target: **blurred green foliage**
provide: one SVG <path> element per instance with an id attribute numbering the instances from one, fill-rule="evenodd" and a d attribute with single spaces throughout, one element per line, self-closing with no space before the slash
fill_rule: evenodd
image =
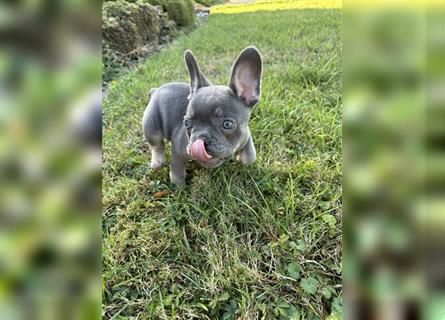
<path id="1" fill-rule="evenodd" d="M 445 121 L 444 32 L 443 26 L 444 14 L 443 8 L 428 8 L 425 2 L 410 2 L 404 8 L 384 2 L 374 6 L 369 2 L 365 8 L 350 2 L 345 8 L 343 35 L 345 75 L 343 79 L 345 102 L 343 121 L 344 164 L 343 191 L 345 213 L 343 227 L 345 255 L 343 264 L 345 308 L 374 319 L 444 319 L 445 275 L 445 199 L 444 194 L 445 176 L 444 163 Z"/>
<path id="2" fill-rule="evenodd" d="M 76 319 L 100 319 L 100 239 L 101 181 L 100 170 L 101 60 L 99 36 L 100 32 L 100 6 L 93 2 L 59 2 L 50 4 L 37 2 L 1 2 L 0 7 L 2 43 L 0 53 L 0 272 L 0 319 L 40 319 L 45 320 L 65 318 Z M 99 134 L 93 139 L 88 138 L 87 132 L 91 127 Z M 94 108 L 96 117 L 90 119 L 88 112 Z"/>
<path id="3" fill-rule="evenodd" d="M 210 6 L 218 4 L 221 4 L 226 2 L 229 0 L 195 0 L 195 2 L 201 4 L 205 6 Z"/>
<path id="4" fill-rule="evenodd" d="M 152 5 L 158 5 L 162 6 L 164 10 L 166 10 L 170 18 L 176 22 L 180 26 L 188 26 L 194 23 L 196 18 L 195 19 L 194 5 L 192 0 L 124 0 L 127 2 L 135 3 L 139 2 L 144 3 L 148 3 Z M 110 2 L 123 1 L 121 0 L 111 0 L 103 2 L 105 8 L 105 3 Z"/>
<path id="5" fill-rule="evenodd" d="M 157 11 L 150 4 L 136 4 L 127 2 L 122 0 L 108 2 L 103 5 L 103 22 L 102 24 L 103 38 L 112 48 L 122 53 L 127 54 L 132 51 L 154 41 L 157 42 L 160 29 L 160 25 Z"/>
<path id="6" fill-rule="evenodd" d="M 173 0 L 169 1 L 165 1 L 162 5 L 168 13 L 169 17 L 176 22 L 178 26 L 186 26 L 190 25 L 195 22 L 196 17 L 195 16 L 194 6 L 192 0 Z"/>
<path id="7" fill-rule="evenodd" d="M 193 2 L 201 4 L 205 6 L 209 6 L 224 3 L 229 1 L 227 0 L 196 0 Z M 127 0 L 129 2 L 147 2 L 153 5 L 162 5 L 168 2 L 171 2 L 172 0 Z M 115 1 L 117 0 L 106 0 L 103 2 L 108 2 Z M 173 0 L 174 1 L 176 1 L 177 0 Z"/>

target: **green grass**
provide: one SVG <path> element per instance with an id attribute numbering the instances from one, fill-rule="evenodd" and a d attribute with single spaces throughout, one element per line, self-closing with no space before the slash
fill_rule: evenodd
<path id="1" fill-rule="evenodd" d="M 207 24 L 185 37 L 180 38 L 163 51 L 151 57 L 143 66 L 112 83 L 104 103 L 103 170 L 103 287 L 104 318 L 120 319 L 323 319 L 340 319 L 341 294 L 341 13 L 337 10 L 298 10 L 294 11 L 262 12 L 228 15 L 211 15 Z M 241 50 L 248 45 L 254 45 L 262 52 L 264 60 L 262 99 L 253 112 L 250 125 L 258 155 L 256 163 L 248 168 L 234 161 L 216 169 L 205 169 L 192 162 L 188 168 L 188 187 L 182 190 L 169 184 L 168 167 L 152 173 L 148 166 L 150 155 L 141 130 L 141 120 L 149 89 L 171 81 L 188 81 L 183 59 L 184 49 L 193 49 L 203 71 L 213 83 L 228 83 L 231 64 Z"/>

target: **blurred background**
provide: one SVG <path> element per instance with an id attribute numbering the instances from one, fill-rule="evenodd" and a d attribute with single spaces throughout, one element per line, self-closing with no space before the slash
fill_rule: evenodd
<path id="1" fill-rule="evenodd" d="M 101 2 L 80 0 L 60 1 L 1 1 L 0 8 L 0 319 L 98 319 L 101 315 L 100 237 L 101 225 L 101 6 Z M 343 121 L 344 147 L 344 260 L 343 264 L 345 319 L 445 319 L 445 59 L 444 2 L 395 1 L 374 3 L 345 1 L 343 5 L 344 21 L 344 117 Z"/>
<path id="2" fill-rule="evenodd" d="M 101 314 L 100 241 L 101 197 L 101 37 L 100 2 L 79 0 L 61 1 L 21 0 L 0 2 L 0 319 L 99 319 Z"/>
<path id="3" fill-rule="evenodd" d="M 343 14 L 344 117 L 343 121 L 344 163 L 343 188 L 344 204 L 343 236 L 344 242 L 343 279 L 344 316 L 348 319 L 445 319 L 445 96 L 445 38 L 443 2 L 407 1 L 359 2 L 343 1 Z"/>

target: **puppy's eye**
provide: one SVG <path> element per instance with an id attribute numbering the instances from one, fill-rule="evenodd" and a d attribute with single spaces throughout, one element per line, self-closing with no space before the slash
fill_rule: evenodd
<path id="1" fill-rule="evenodd" d="M 232 129 L 236 126 L 235 125 L 234 121 L 228 120 L 224 120 L 223 124 L 223 128 L 226 129 Z"/>
<path id="2" fill-rule="evenodd" d="M 190 119 L 184 119 L 184 120 L 183 122 L 186 128 L 187 129 L 191 129 L 192 126 L 191 123 Z"/>

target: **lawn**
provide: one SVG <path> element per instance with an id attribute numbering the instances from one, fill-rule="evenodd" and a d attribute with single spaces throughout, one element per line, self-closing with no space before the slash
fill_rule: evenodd
<path id="1" fill-rule="evenodd" d="M 180 38 L 163 51 L 153 56 L 143 65 L 112 83 L 103 104 L 103 318 L 129 319 L 341 319 L 341 113 L 341 10 L 306 9 L 285 11 L 232 14 L 212 14 L 207 24 L 188 35 Z M 169 183 L 168 167 L 152 173 L 148 167 L 150 152 L 142 134 L 141 121 L 149 89 L 171 81 L 189 81 L 183 59 L 184 49 L 191 49 L 200 63 L 201 69 L 213 83 L 228 83 L 231 64 L 241 50 L 248 45 L 254 45 L 263 53 L 264 65 L 261 102 L 253 110 L 250 127 L 257 150 L 257 162 L 248 168 L 234 161 L 216 169 L 204 169 L 190 162 L 186 189 L 178 189 Z"/>

